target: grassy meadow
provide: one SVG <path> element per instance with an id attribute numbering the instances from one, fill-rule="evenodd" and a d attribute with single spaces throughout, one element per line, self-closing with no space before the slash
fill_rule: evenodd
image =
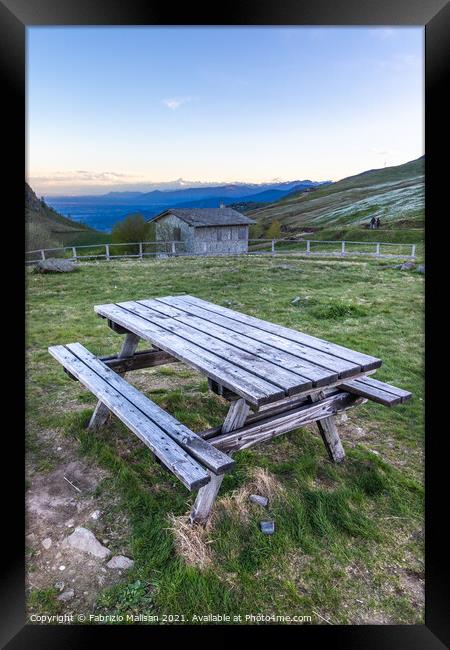
<path id="1" fill-rule="evenodd" d="M 104 503 L 104 517 L 117 537 L 115 549 L 135 559 L 134 567 L 112 586 L 96 585 L 92 613 L 146 613 L 160 616 L 160 622 L 196 622 L 195 615 L 219 614 L 240 615 L 244 624 L 247 615 L 310 616 L 312 624 L 423 623 L 423 451 L 424 419 L 423 319 L 424 275 L 385 267 L 387 260 L 306 258 L 256 256 L 234 258 L 182 258 L 82 263 L 75 273 L 40 275 L 27 268 L 27 489 L 53 475 L 61 461 L 62 449 L 72 449 L 73 458 L 92 464 L 101 478 L 92 497 Z M 147 448 L 114 417 L 100 432 L 88 433 L 85 428 L 97 400 L 77 382 L 72 382 L 47 352 L 47 346 L 79 341 L 97 355 L 117 352 L 122 342 L 93 311 L 94 304 L 177 294 L 184 292 L 333 341 L 381 358 L 384 362 L 375 377 L 413 392 L 411 402 L 391 409 L 370 402 L 347 412 L 348 418 L 337 418 L 347 458 L 341 466 L 331 464 L 314 425 L 236 454 L 236 470 L 225 477 L 212 520 L 206 529 L 187 527 L 186 516 L 195 497 L 155 461 Z M 228 403 L 208 391 L 206 378 L 180 363 L 129 373 L 128 379 L 195 432 L 222 423 Z M 42 572 L 39 589 L 29 589 L 28 612 L 81 612 L 79 601 L 59 602 L 52 577 Z M 264 537 L 257 526 L 267 514 L 247 500 L 253 490 L 270 497 L 269 513 L 275 520 L 276 534 Z M 36 551 L 29 550 L 29 573 L 41 572 Z M 164 614 L 182 618 L 162 621 Z M 96 531 L 94 520 L 84 524 Z M 75 495 L 82 502 L 86 494 Z"/>

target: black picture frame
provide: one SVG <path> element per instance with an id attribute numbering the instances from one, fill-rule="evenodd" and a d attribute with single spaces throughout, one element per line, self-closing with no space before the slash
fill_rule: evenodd
<path id="1" fill-rule="evenodd" d="M 404 648 L 409 650 L 448 647 L 450 643 L 447 577 L 447 537 L 442 492 L 446 485 L 446 456 L 442 441 L 447 435 L 444 418 L 437 420 L 446 403 L 446 382 L 435 381 L 432 370 L 442 364 L 441 351 L 436 341 L 438 324 L 446 325 L 442 301 L 433 299 L 440 276 L 438 260 L 446 260 L 445 250 L 439 248 L 440 237 L 433 236 L 446 214 L 448 151 L 445 135 L 450 111 L 445 92 L 448 88 L 450 5 L 444 0 L 318 0 L 313 2 L 256 0 L 217 4 L 213 6 L 184 4 L 177 8 L 166 2 L 133 0 L 0 0 L 0 62 L 4 135 L 10 139 L 9 146 L 4 144 L 3 156 L 7 163 L 5 171 L 4 202 L 10 201 L 8 228 L 4 232 L 11 261 L 3 287 L 6 305 L 18 313 L 18 324 L 10 324 L 10 310 L 5 310 L 2 324 L 6 326 L 4 372 L 4 411 L 13 414 L 12 424 L 3 426 L 4 449 L 3 466 L 12 468 L 2 495 L 2 521 L 7 524 L 2 535 L 6 547 L 2 552 L 4 563 L 1 587 L 1 646 L 13 649 L 75 647 L 97 643 L 112 635 L 116 643 L 131 639 L 129 635 L 144 634 L 147 641 L 157 642 L 176 632 L 184 644 L 193 635 L 208 634 L 212 643 L 225 643 L 231 634 L 254 643 L 256 633 L 262 631 L 268 644 L 278 639 L 280 632 L 301 643 L 332 643 L 334 648 Z M 425 144 L 427 232 L 426 239 L 427 270 L 426 283 L 426 471 L 426 595 L 425 626 L 279 626 L 224 628 L 188 628 L 128 626 L 25 626 L 23 441 L 24 385 L 20 350 L 24 349 L 25 324 L 21 316 L 21 298 L 24 294 L 24 266 L 19 250 L 24 240 L 24 224 L 19 211 L 24 207 L 25 124 L 25 28 L 34 25 L 421 25 L 425 27 L 426 140 Z M 433 308 L 437 312 L 431 321 Z"/>

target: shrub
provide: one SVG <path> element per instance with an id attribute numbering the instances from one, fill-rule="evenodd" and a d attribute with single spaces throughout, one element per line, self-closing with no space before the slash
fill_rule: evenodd
<path id="1" fill-rule="evenodd" d="M 281 236 L 281 224 L 279 220 L 273 220 L 266 232 L 266 237 L 269 239 L 279 239 Z"/>
<path id="2" fill-rule="evenodd" d="M 152 238 L 152 230 L 154 230 L 154 225 L 147 222 L 141 214 L 137 213 L 129 215 L 114 225 L 111 239 L 113 244 L 125 243 L 137 243 L 145 241 L 150 241 Z M 138 245 L 133 246 L 120 246 L 113 252 L 116 254 L 126 254 L 124 253 L 134 254 L 138 254 Z"/>

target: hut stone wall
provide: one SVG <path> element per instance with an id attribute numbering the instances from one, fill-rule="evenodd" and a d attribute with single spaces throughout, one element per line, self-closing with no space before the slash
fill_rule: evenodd
<path id="1" fill-rule="evenodd" d="M 221 254 L 228 253 L 233 254 L 242 253 L 246 253 L 248 249 L 248 225 L 232 225 L 230 226 L 217 226 L 199 227 L 195 228 L 194 248 L 194 252 L 198 254 Z"/>
<path id="2" fill-rule="evenodd" d="M 157 241 L 179 241 L 184 242 L 176 248 L 180 252 L 199 254 L 233 254 L 246 253 L 248 249 L 248 225 L 213 226 L 193 227 L 174 215 L 168 215 L 157 220 L 155 224 Z"/>

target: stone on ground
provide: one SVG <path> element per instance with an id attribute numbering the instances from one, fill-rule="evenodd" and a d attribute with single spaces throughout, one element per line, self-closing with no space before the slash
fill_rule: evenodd
<path id="1" fill-rule="evenodd" d="M 249 496 L 250 501 L 256 504 L 264 507 L 267 506 L 268 502 L 268 498 L 261 495 L 260 495 L 253 494 Z"/>
<path id="2" fill-rule="evenodd" d="M 260 524 L 260 528 L 261 532 L 267 535 L 270 535 L 274 533 L 275 527 L 274 521 L 261 521 Z"/>
<path id="3" fill-rule="evenodd" d="M 111 560 L 105 565 L 109 568 L 114 569 L 129 569 L 133 567 L 134 561 L 131 559 L 121 555 L 119 555 L 111 558 Z"/>
<path id="4" fill-rule="evenodd" d="M 111 555 L 111 551 L 99 542 L 91 531 L 83 527 L 77 527 L 72 534 L 65 538 L 64 545 L 89 554 L 101 559 L 105 559 Z"/>
<path id="5" fill-rule="evenodd" d="M 72 600 L 75 594 L 74 590 L 73 589 L 69 589 L 60 594 L 57 598 L 59 601 L 66 602 Z"/>
<path id="6" fill-rule="evenodd" d="M 35 272 L 40 273 L 63 272 L 71 272 L 75 271 L 77 267 L 76 267 L 75 263 L 70 260 L 66 259 L 48 258 L 50 259 L 42 260 L 38 261 L 34 268 Z"/>
<path id="7" fill-rule="evenodd" d="M 42 540 L 42 546 L 47 550 L 51 547 L 52 543 L 52 542 L 51 538 L 44 538 L 46 539 Z"/>

